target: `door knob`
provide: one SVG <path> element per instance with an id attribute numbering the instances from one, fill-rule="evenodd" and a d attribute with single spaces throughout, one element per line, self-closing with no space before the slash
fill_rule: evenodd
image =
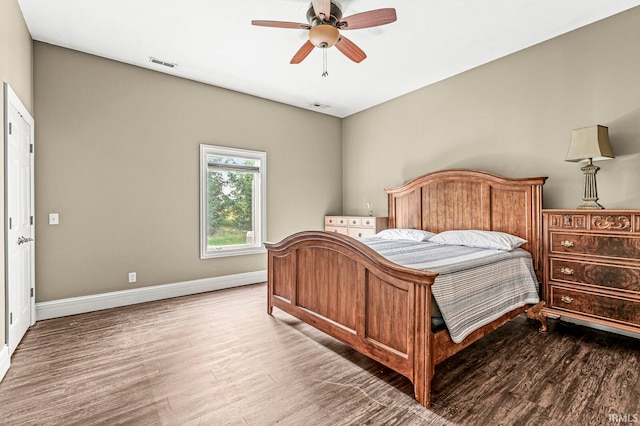
<path id="1" fill-rule="evenodd" d="M 32 241 L 33 241 L 33 238 L 26 238 L 21 236 L 21 237 L 18 238 L 18 245 Z"/>

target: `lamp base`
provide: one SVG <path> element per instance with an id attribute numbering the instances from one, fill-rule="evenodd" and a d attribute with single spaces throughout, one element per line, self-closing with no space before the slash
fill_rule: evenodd
<path id="1" fill-rule="evenodd" d="M 577 209 L 585 209 L 598 210 L 605 208 L 597 202 L 598 198 L 597 191 L 596 180 L 595 176 L 600 167 L 593 165 L 591 157 L 589 159 L 589 163 L 580 169 L 584 172 L 585 179 L 584 184 L 584 195 L 582 204 L 577 207 Z"/>
<path id="2" fill-rule="evenodd" d="M 581 204 L 576 208 L 579 209 L 583 209 L 587 210 L 587 209 L 591 210 L 595 210 L 606 209 L 596 201 L 594 200 L 583 200 L 582 204 Z"/>

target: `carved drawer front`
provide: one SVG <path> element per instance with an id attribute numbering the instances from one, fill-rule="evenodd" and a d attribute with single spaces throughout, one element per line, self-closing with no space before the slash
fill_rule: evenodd
<path id="1" fill-rule="evenodd" d="M 581 314 L 585 314 L 597 318 L 635 325 L 640 325 L 640 301 L 625 298 L 621 298 L 587 293 L 576 290 L 559 287 L 551 285 L 551 307 L 557 309 Z"/>
<path id="2" fill-rule="evenodd" d="M 588 263 L 552 258 L 550 260 L 550 279 L 556 281 L 562 281 L 576 283 L 581 283 L 595 286 L 606 287 L 640 293 L 640 267 L 628 267 L 586 262 Z"/>
<path id="3" fill-rule="evenodd" d="M 572 229 L 586 229 L 587 217 L 585 214 L 550 214 L 549 217 L 549 228 Z"/>
<path id="4" fill-rule="evenodd" d="M 591 217 L 591 229 L 598 231 L 605 231 L 628 232 L 632 230 L 632 214 L 593 214 Z"/>
<path id="5" fill-rule="evenodd" d="M 621 236 L 601 234 L 585 234 L 557 232 L 550 232 L 550 249 L 551 253 L 575 254 L 581 254 L 602 257 L 636 260 L 640 259 L 640 237 L 628 236 Z"/>

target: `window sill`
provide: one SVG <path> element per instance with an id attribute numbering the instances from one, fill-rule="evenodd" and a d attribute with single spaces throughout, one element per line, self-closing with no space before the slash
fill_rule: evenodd
<path id="1" fill-rule="evenodd" d="M 224 257 L 239 256 L 259 254 L 267 253 L 263 245 L 259 247 L 241 248 L 228 248 L 217 250 L 211 250 L 201 253 L 200 259 L 207 259 Z"/>

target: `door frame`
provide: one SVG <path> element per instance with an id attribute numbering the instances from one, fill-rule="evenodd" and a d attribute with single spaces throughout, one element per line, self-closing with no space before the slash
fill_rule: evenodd
<path id="1" fill-rule="evenodd" d="M 8 123 L 9 115 L 9 106 L 12 105 L 21 114 L 23 118 L 30 126 L 31 131 L 30 138 L 33 147 L 30 159 L 30 193 L 30 214 L 34 218 L 32 228 L 32 236 L 35 236 L 35 213 L 34 168 L 35 144 L 35 124 L 34 119 L 8 83 L 3 82 L 4 102 L 4 137 L 3 141 L 4 145 L 4 230 L 4 247 L 5 251 L 3 260 L 5 268 L 4 274 L 5 284 L 4 288 L 5 300 L 5 343 L 9 348 L 10 302 L 9 298 L 8 255 L 8 170 L 7 164 L 8 160 L 8 145 L 9 127 Z M 30 323 L 31 326 L 35 324 L 36 315 L 35 294 L 35 242 L 30 244 L 32 252 L 31 257 L 32 261 L 30 266 L 32 279 L 31 288 L 33 288 L 31 296 Z"/>

